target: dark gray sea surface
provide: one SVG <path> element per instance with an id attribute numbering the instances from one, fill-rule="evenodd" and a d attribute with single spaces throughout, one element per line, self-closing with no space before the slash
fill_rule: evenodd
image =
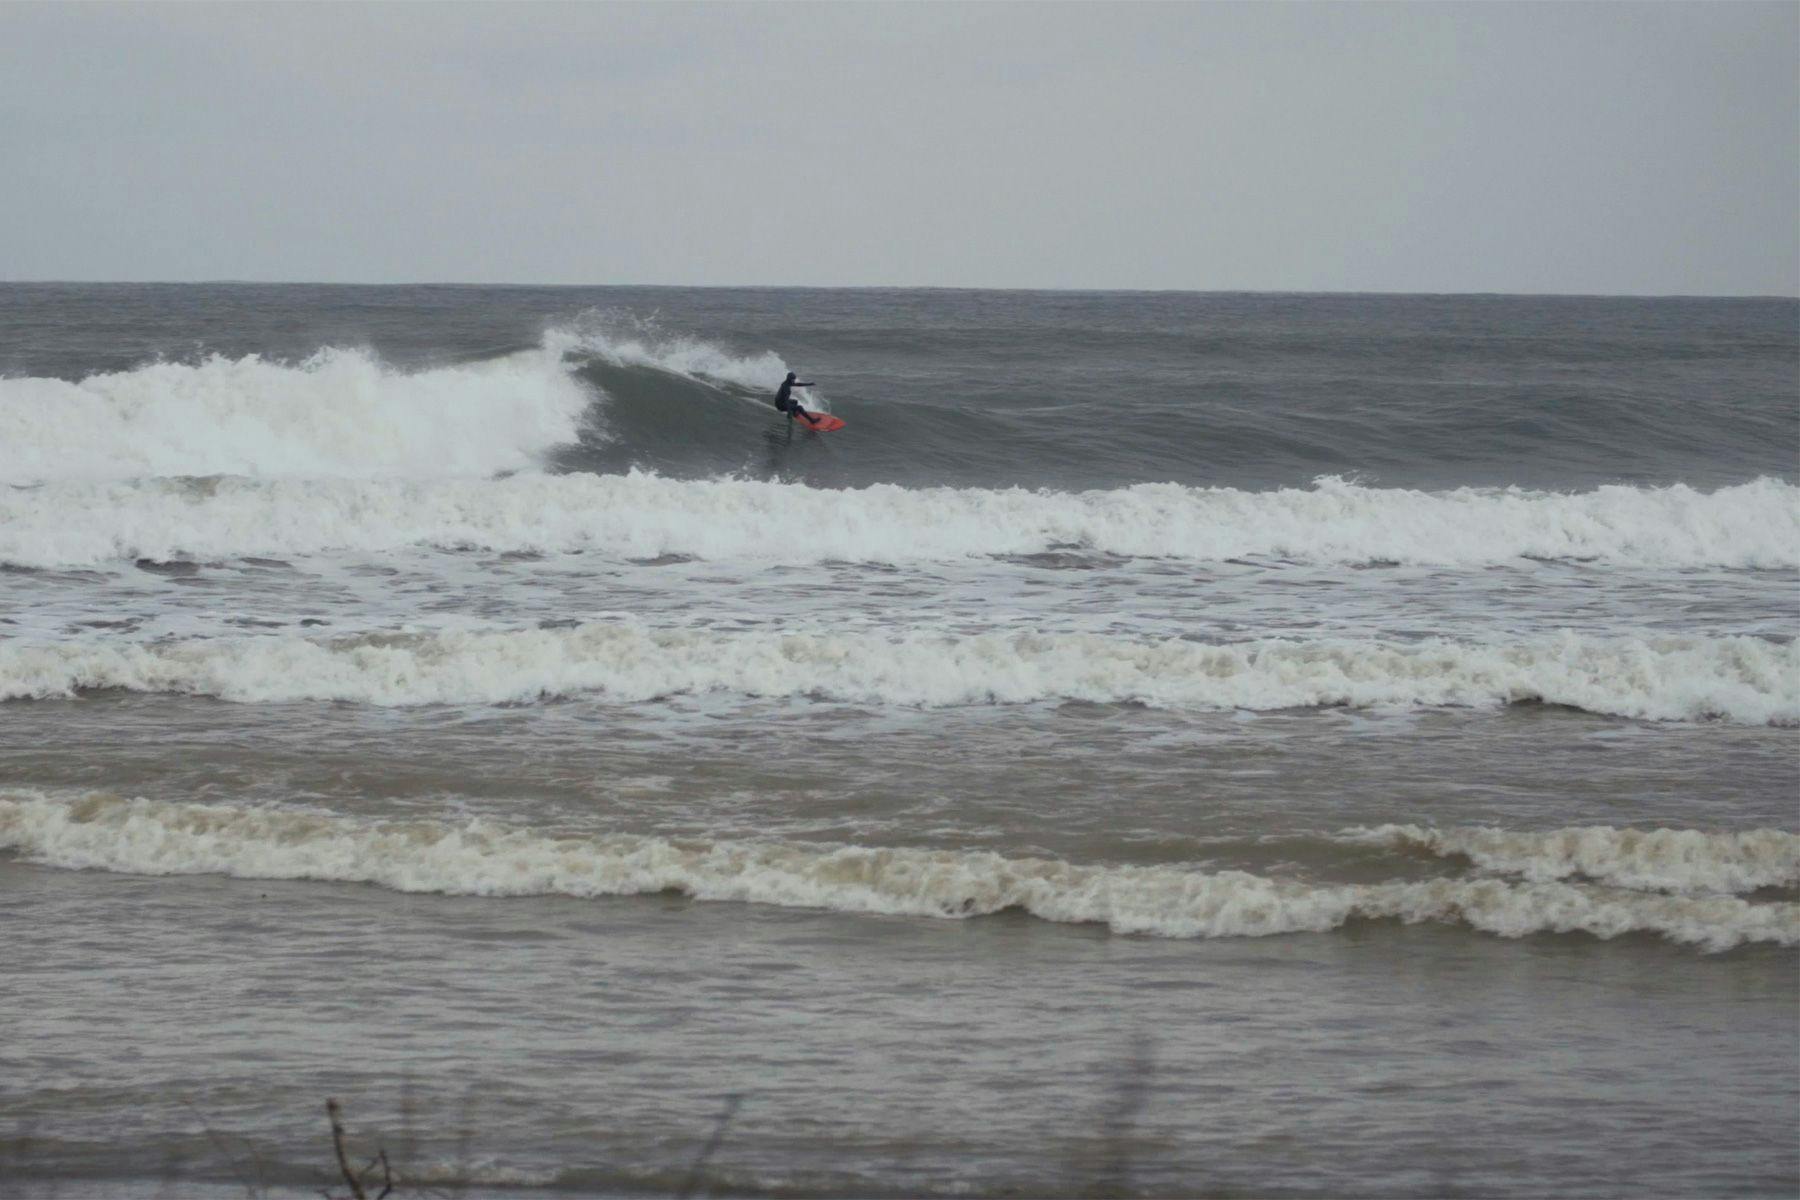
<path id="1" fill-rule="evenodd" d="M 585 386 L 607 394 L 598 422 L 609 435 L 551 449 L 566 469 L 619 470 L 633 465 L 690 478 L 735 471 L 833 485 L 1098 488 L 1154 481 L 1247 487 L 1305 486 L 1318 475 L 1355 475 L 1389 487 L 1503 485 L 1575 488 L 1607 483 L 1716 485 L 1795 470 L 1796 301 L 1736 299 L 734 289 L 15 284 L 0 286 L 0 374 L 73 380 L 162 362 L 307 361 L 324 348 L 366 353 L 400 371 L 474 363 L 559 343 Z M 802 373 L 859 432 L 830 442 L 764 445 L 770 421 L 743 400 L 771 393 L 788 367 Z"/>
<path id="2" fill-rule="evenodd" d="M 1800 643 L 1800 303 L 1783 300 L 263 286 L 0 285 L 0 1193 L 38 1196 L 311 1195 L 336 1179 L 324 1100 L 342 1101 L 359 1163 L 385 1147 L 404 1193 L 665 1195 L 1786 1196 L 1800 1189 Z M 847 427 L 823 436 L 783 422 L 768 397 L 791 368 Z"/>

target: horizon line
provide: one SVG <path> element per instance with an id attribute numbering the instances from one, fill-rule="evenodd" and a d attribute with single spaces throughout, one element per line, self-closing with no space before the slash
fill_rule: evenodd
<path id="1" fill-rule="evenodd" d="M 942 284 L 919 284 L 563 283 L 448 281 L 365 281 L 217 278 L 199 279 L 120 279 L 30 278 L 0 280 L 0 286 L 155 286 L 178 287 L 217 286 L 270 287 L 417 288 L 556 290 L 600 289 L 758 291 L 833 291 L 992 292 L 1062 294 L 1300 296 L 1510 297 L 1519 298 L 1800 300 L 1800 293 L 1532 291 L 1476 290 L 1410 290 L 1247 288 L 986 286 Z"/>

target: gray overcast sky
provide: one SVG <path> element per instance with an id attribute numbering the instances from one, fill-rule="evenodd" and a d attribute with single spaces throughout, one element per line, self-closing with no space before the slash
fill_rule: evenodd
<path id="1" fill-rule="evenodd" d="M 0 4 L 0 278 L 882 285 L 1300 290 L 1800 294 L 1800 4 L 884 5 L 34 5 Z"/>

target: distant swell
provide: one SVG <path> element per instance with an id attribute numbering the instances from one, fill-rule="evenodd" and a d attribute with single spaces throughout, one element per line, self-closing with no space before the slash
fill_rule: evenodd
<path id="1" fill-rule="evenodd" d="M 332 551 L 384 553 L 410 547 L 477 548 L 498 551 L 586 551 L 628 558 L 680 554 L 708 559 L 787 563 L 831 560 L 898 563 L 1034 553 L 1071 546 L 1108 554 L 1214 560 L 1257 555 L 1312 562 L 1481 566 L 1534 557 L 1660 567 L 1793 568 L 1800 565 L 1800 488 L 1770 478 L 1704 493 L 1681 485 L 1659 488 L 1610 486 L 1579 494 L 1466 488 L 1443 492 L 1375 488 L 1324 478 L 1310 488 L 1259 492 L 1162 484 L 1083 492 L 873 486 L 845 491 L 738 479 L 681 481 L 643 474 L 554 476 L 532 473 L 496 480 L 200 479 L 58 484 L 0 490 L 0 561 L 23 566 L 79 566 L 116 560 L 308 555 Z M 444 437 L 486 448 L 419 452 L 420 461 L 485 453 L 492 464 L 515 461 L 556 429 L 524 435 L 509 429 L 490 444 L 465 430 Z"/>
<path id="2" fill-rule="evenodd" d="M 1748 902 L 1735 896 L 1663 895 L 1566 883 L 1454 878 L 1356 885 L 1312 883 L 1190 868 L 1088 865 L 979 852 L 584 834 L 551 835 L 484 822 L 376 821 L 268 808 L 167 803 L 94 794 L 71 799 L 15 790 L 0 793 L 0 848 L 55 867 L 153 874 L 213 873 L 255 879 L 306 879 L 376 884 L 393 890 L 488 896 L 616 896 L 675 891 L 698 899 L 917 917 L 966 918 L 1017 908 L 1047 921 L 1102 924 L 1115 931 L 1185 938 L 1326 932 L 1358 918 L 1461 925 L 1502 936 L 1579 932 L 1605 938 L 1639 931 L 1716 951 L 1747 943 L 1800 944 L 1800 904 Z"/>
<path id="3" fill-rule="evenodd" d="M 1178 639 L 1144 640 L 1081 634 L 879 635 L 656 630 L 633 624 L 594 623 L 572 628 L 373 635 L 322 641 L 290 635 L 142 643 L 106 639 L 50 642 L 0 642 L 0 698 L 54 697 L 107 688 L 206 695 L 242 702 L 337 700 L 383 705 L 523 702 L 592 692 L 620 702 L 718 691 L 760 696 L 804 696 L 857 703 L 932 706 L 1071 700 L 1178 708 L 1263 710 L 1330 705 L 1365 707 L 1489 706 L 1539 701 L 1620 716 L 1658 720 L 1724 719 L 1748 724 L 1800 724 L 1800 645 L 1742 637 L 1599 637 L 1565 634 L 1491 645 L 1435 639 L 1413 642 L 1337 639 L 1210 644 Z"/>

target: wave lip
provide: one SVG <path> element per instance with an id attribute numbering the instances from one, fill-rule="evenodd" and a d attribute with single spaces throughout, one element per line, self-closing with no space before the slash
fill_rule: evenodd
<path id="1" fill-rule="evenodd" d="M 1624 889 L 1668 892 L 1729 894 L 1800 885 L 1800 835 L 1771 829 L 1726 833 L 1665 829 L 1641 830 L 1598 826 L 1527 832 L 1484 827 L 1444 829 L 1392 824 L 1348 833 L 1347 839 L 1427 853 L 1434 856 L 1465 858 L 1482 870 L 1519 876 L 1533 882 L 1581 878 Z"/>
<path id="2" fill-rule="evenodd" d="M 590 310 L 547 330 L 542 343 L 551 351 L 564 356 L 590 356 L 616 366 L 652 368 L 699 382 L 732 384 L 761 393 L 772 393 L 790 367 L 771 350 L 744 357 L 695 336 L 666 332 L 656 319 L 616 311 Z"/>
<path id="3" fill-rule="evenodd" d="M 400 372 L 363 350 L 326 348 L 297 363 L 213 356 L 192 364 L 160 362 L 71 382 L 52 378 L 0 379 L 0 484 L 226 475 L 259 477 L 400 478 L 483 476 L 536 466 L 550 447 L 573 441 L 592 397 L 565 367 L 559 354 L 545 347 L 479 363 Z"/>
<path id="4" fill-rule="evenodd" d="M 1742 637 L 1595 637 L 1571 633 L 1494 645 L 1433 639 L 1413 643 L 1342 639 L 1211 644 L 1177 639 L 1144 640 L 1084 634 L 824 635 L 647 628 L 634 623 L 595 622 L 570 628 L 365 635 L 331 640 L 279 635 L 142 643 L 105 639 L 0 643 L 0 699 L 65 698 L 92 688 L 203 695 L 241 702 L 346 701 L 386 706 L 517 703 L 594 693 L 621 703 L 712 692 L 924 707 L 1069 701 L 1139 703 L 1163 708 L 1268 710 L 1309 707 L 1486 707 L 1537 701 L 1638 719 L 1688 721 L 1713 718 L 1748 724 L 1800 724 L 1800 645 Z"/>
<path id="5" fill-rule="evenodd" d="M 56 483 L 37 488 L 0 488 L 0 561 L 28 567 L 78 567 L 125 559 L 284 557 L 343 551 L 381 554 L 418 546 L 506 551 L 587 551 L 633 559 L 672 555 L 775 564 L 829 561 L 904 563 L 1035 553 L 1071 545 L 1115 555 L 1216 561 L 1259 556 L 1311 562 L 1467 567 L 1515 563 L 1522 557 L 1589 560 L 1634 567 L 1800 568 L 1800 487 L 1768 478 L 1705 493 L 1680 485 L 1663 488 L 1605 487 L 1579 494 L 1469 489 L 1431 493 L 1319 479 L 1312 488 L 1258 492 L 1152 483 L 1083 493 L 875 486 L 845 491 L 739 479 L 681 481 L 635 472 L 614 476 L 520 474 L 508 478 L 391 480 L 234 478 Z M 404 461 L 442 476 L 465 455 L 480 453 L 484 467 L 515 463 L 573 426 L 505 431 L 483 450 L 482 439 L 451 421 L 441 433 L 461 448 L 444 450 L 429 438 Z M 573 395 L 558 421 L 575 419 Z"/>
<path id="6" fill-rule="evenodd" d="M 1505 937 L 1581 931 L 1603 939 L 1639 931 L 1716 951 L 1752 942 L 1800 945 L 1800 904 L 1752 904 L 1734 896 L 1667 896 L 1573 884 L 1454 879 L 1354 885 L 1311 884 L 1229 871 L 1210 873 L 1187 868 L 1085 865 L 980 852 L 666 838 L 621 834 L 553 836 L 487 822 L 379 821 L 259 807 L 170 803 L 90 793 L 71 800 L 23 790 L 0 791 L 0 846 L 46 866 L 150 874 L 218 874 L 257 879 L 307 879 L 374 884 L 399 891 L 488 896 L 557 895 L 591 897 L 675 891 L 700 899 L 884 915 L 963 918 L 1018 908 L 1047 921 L 1102 924 L 1116 932 L 1190 938 L 1326 932 L 1357 918 L 1459 924 Z"/>

